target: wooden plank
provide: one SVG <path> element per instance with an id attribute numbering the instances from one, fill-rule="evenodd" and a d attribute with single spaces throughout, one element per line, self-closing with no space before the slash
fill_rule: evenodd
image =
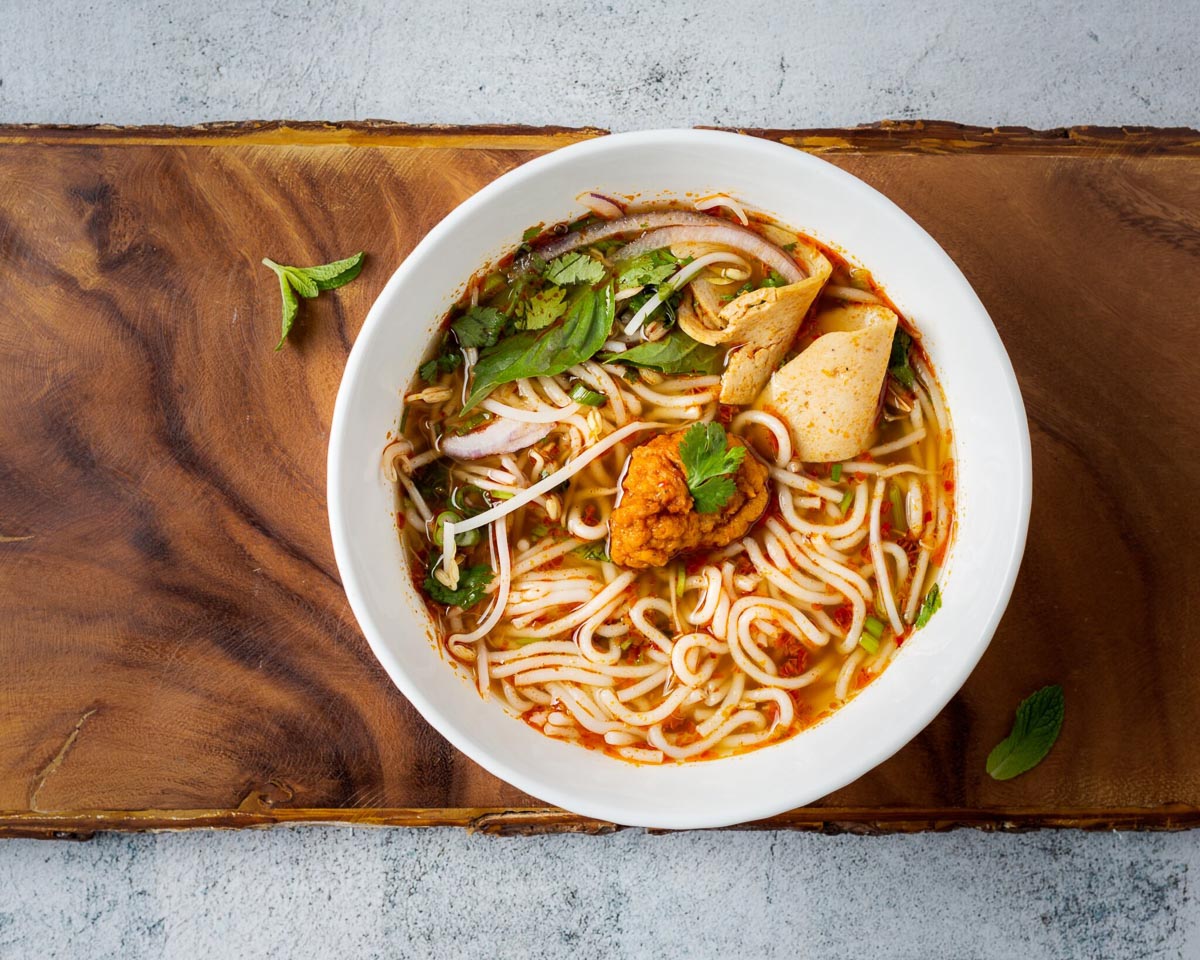
<path id="1" fill-rule="evenodd" d="M 509 167 L 594 131 L 474 130 L 367 125 L 263 124 L 190 129 L 0 128 L 0 790 L 0 830 L 23 835 L 85 835 L 95 830 L 257 825 L 280 822 L 441 823 L 498 831 L 607 828 L 545 807 L 486 774 L 446 745 L 391 686 L 358 632 L 338 583 L 324 515 L 324 455 L 334 395 L 349 346 L 388 273 L 448 209 Z M 1000 131 L 916 123 L 840 131 L 770 132 L 774 138 L 818 152 L 877 186 L 915 216 L 955 258 L 985 301 L 1011 353 L 1029 408 L 1035 455 L 1034 515 L 1025 566 L 995 643 L 962 692 L 915 742 L 875 771 L 818 804 L 762 824 L 811 829 L 881 831 L 973 826 L 1180 827 L 1200 816 L 1200 750 L 1193 746 L 1200 680 L 1185 664 L 1198 577 L 1187 560 L 1200 523 L 1188 499 L 1200 476 L 1191 426 L 1200 420 L 1195 304 L 1200 298 L 1200 135 L 1193 131 Z M 1023 694 L 1046 681 L 1064 684 L 1069 716 L 1058 748 L 1034 774 L 999 785 L 983 774 L 983 760 Z M 334 295 L 306 305 L 295 347 L 274 355 L 278 292 L 260 257 L 319 263 L 363 248 L 370 258 L 360 279 Z"/>

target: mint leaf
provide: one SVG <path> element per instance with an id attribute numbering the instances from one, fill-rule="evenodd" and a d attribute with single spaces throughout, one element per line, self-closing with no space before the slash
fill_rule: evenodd
<path id="1" fill-rule="evenodd" d="M 361 272 L 364 254 L 360 252 L 352 257 L 329 264 L 310 267 L 298 267 L 279 264 L 266 257 L 261 262 L 277 274 L 280 282 L 282 302 L 282 330 L 280 339 L 275 349 L 279 352 L 291 330 L 298 312 L 297 293 L 306 298 L 315 298 L 321 291 L 335 288 L 351 281 Z"/>
<path id="2" fill-rule="evenodd" d="M 450 325 L 463 348 L 484 348 L 492 346 L 497 342 L 506 322 L 506 317 L 496 308 L 474 306 Z"/>
<path id="3" fill-rule="evenodd" d="M 940 608 L 942 602 L 939 585 L 935 582 L 926 594 L 915 622 L 915 628 L 923 628 L 930 619 Z"/>
<path id="4" fill-rule="evenodd" d="M 648 251 L 618 265 L 618 287 L 622 289 L 649 284 L 657 284 L 663 282 L 675 272 L 680 262 L 679 258 L 673 255 L 667 247 Z"/>
<path id="5" fill-rule="evenodd" d="M 493 573 L 487 565 L 475 565 L 460 570 L 457 589 L 450 590 L 430 573 L 424 581 L 424 589 L 431 600 L 449 606 L 457 606 L 463 609 L 468 609 L 480 601 L 485 594 L 487 586 L 493 578 Z"/>
<path id="6" fill-rule="evenodd" d="M 550 262 L 545 269 L 544 276 L 550 283 L 561 285 L 576 283 L 594 283 L 604 278 L 605 272 L 602 264 L 583 253 L 577 251 L 563 255 Z"/>
<path id="7" fill-rule="evenodd" d="M 298 312 L 298 303 L 295 293 L 283 271 L 277 271 L 281 290 L 282 304 L 282 313 L 281 336 L 275 348 L 276 352 L 280 350 L 291 331 Z"/>
<path id="8" fill-rule="evenodd" d="M 294 268 L 284 267 L 282 271 L 296 292 L 308 299 L 315 298 L 319 292 L 316 282 Z"/>
<path id="9" fill-rule="evenodd" d="M 688 428 L 679 446 L 679 453 L 684 469 L 686 482 L 693 498 L 695 509 L 700 513 L 714 513 L 726 504 L 735 492 L 736 486 L 731 474 L 737 471 L 745 456 L 746 448 L 739 445 L 729 450 L 726 431 L 717 423 L 697 423 Z"/>
<path id="10" fill-rule="evenodd" d="M 521 320 L 518 325 L 524 330 L 540 330 L 549 326 L 566 312 L 567 306 L 565 300 L 566 293 L 561 287 L 551 286 L 537 293 L 523 304 Z"/>
<path id="11" fill-rule="evenodd" d="M 365 253 L 360 251 L 351 257 L 318 266 L 288 268 L 304 275 L 315 283 L 320 291 L 331 290 L 346 284 L 357 277 L 361 271 L 365 258 Z"/>
<path id="12" fill-rule="evenodd" d="M 1018 706 L 1012 732 L 992 750 L 986 761 L 986 771 L 996 780 L 1008 780 L 1030 770 L 1043 760 L 1058 738 L 1064 718 L 1064 696 L 1061 686 L 1051 685 L 1038 690 Z"/>

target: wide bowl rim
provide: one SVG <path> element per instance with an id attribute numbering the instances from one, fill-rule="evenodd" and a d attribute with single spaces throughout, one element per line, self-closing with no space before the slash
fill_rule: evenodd
<path id="1" fill-rule="evenodd" d="M 953 260 L 929 234 L 889 198 L 852 175 L 816 157 L 775 142 L 730 132 L 686 129 L 662 129 L 608 135 L 576 143 L 531 160 L 495 179 L 454 209 L 427 233 L 391 276 L 370 309 L 349 356 L 335 402 L 327 460 L 327 496 L 333 551 L 349 604 L 370 647 L 394 684 L 426 720 L 457 749 L 494 775 L 529 794 L 583 816 L 625 824 L 670 829 L 715 827 L 765 818 L 809 802 L 850 783 L 901 749 L 935 717 L 959 690 L 988 647 L 1014 588 L 1027 536 L 1032 497 L 1032 461 L 1029 433 L 1019 386 L 1009 358 L 987 311 Z M 970 637 L 958 639 L 957 668 L 928 691 L 904 721 L 832 771 L 822 771 L 790 790 L 786 783 L 768 795 L 743 797 L 740 803 L 715 811 L 698 804 L 694 809 L 648 812 L 635 803 L 598 798 L 573 791 L 570 784 L 528 775 L 481 747 L 468 729 L 427 697 L 390 647 L 358 579 L 352 533 L 347 522 L 342 479 L 339 469 L 353 426 L 349 419 L 350 400 L 367 362 L 369 348 L 425 252 L 463 227 L 488 202 L 584 155 L 682 144 L 700 148 L 711 145 L 766 154 L 772 163 L 795 166 L 820 165 L 823 176 L 925 239 L 928 254 L 940 260 L 944 282 L 959 285 L 954 292 L 972 307 L 980 348 L 988 352 L 1007 391 L 1000 414 L 1012 417 L 1016 432 L 1012 473 L 1014 525 L 1001 545 L 1004 574 L 990 595 L 991 605 Z M 754 753 L 783 749 L 792 739 Z M 726 764 L 731 760 L 703 761 L 703 766 Z M 464 685 L 464 696 L 478 695 Z"/>

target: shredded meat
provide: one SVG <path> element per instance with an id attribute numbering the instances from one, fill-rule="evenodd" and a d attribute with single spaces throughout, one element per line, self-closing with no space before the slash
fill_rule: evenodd
<path id="1" fill-rule="evenodd" d="M 658 436 L 634 450 L 624 479 L 620 503 L 611 515 L 611 559 L 622 566 L 639 569 L 661 566 L 677 554 L 700 548 L 722 547 L 741 537 L 764 512 L 768 501 L 768 470 L 750 453 L 744 458 L 735 476 L 736 491 L 725 505 L 716 513 L 702 514 L 695 511 L 678 450 L 684 431 Z M 730 435 L 728 443 L 742 445 L 740 440 Z"/>

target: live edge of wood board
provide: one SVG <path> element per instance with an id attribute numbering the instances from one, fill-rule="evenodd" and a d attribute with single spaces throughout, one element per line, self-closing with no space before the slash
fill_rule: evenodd
<path id="1" fill-rule="evenodd" d="M 483 772 L 435 734 L 388 681 L 353 622 L 334 564 L 326 525 L 324 459 L 334 397 L 347 354 L 369 306 L 396 265 L 447 211 L 495 177 L 531 157 L 603 130 L 424 127 L 368 123 L 235 123 L 186 128 L 0 126 L 0 753 L 0 836 L 85 837 L 97 832 L 313 822 L 459 826 L 492 833 L 605 832 L 614 826 L 549 808 Z M 1200 383 L 1194 358 L 1200 283 L 1200 132 L 1138 128 L 996 129 L 913 120 L 845 130 L 745 131 L 819 154 L 882 190 L 926 228 L 960 265 L 995 320 L 1021 382 L 1033 437 L 1035 494 L 1028 549 L 1012 602 L 985 658 L 941 716 L 890 761 L 818 803 L 750 826 L 873 833 L 958 828 L 1178 829 L 1200 821 L 1200 672 L 1189 668 L 1199 576 L 1187 558 L 1200 538 L 1200 511 L 1188 506 L 1200 484 Z M 1007 733 L 1016 703 L 1045 682 L 1064 686 L 1067 722 L 1050 757 L 1030 774 L 999 784 L 983 771 L 988 750 Z M 365 248 L 369 263 L 357 282 L 309 304 L 290 349 L 274 354 L 279 294 L 260 257 L 322 262 Z"/>

